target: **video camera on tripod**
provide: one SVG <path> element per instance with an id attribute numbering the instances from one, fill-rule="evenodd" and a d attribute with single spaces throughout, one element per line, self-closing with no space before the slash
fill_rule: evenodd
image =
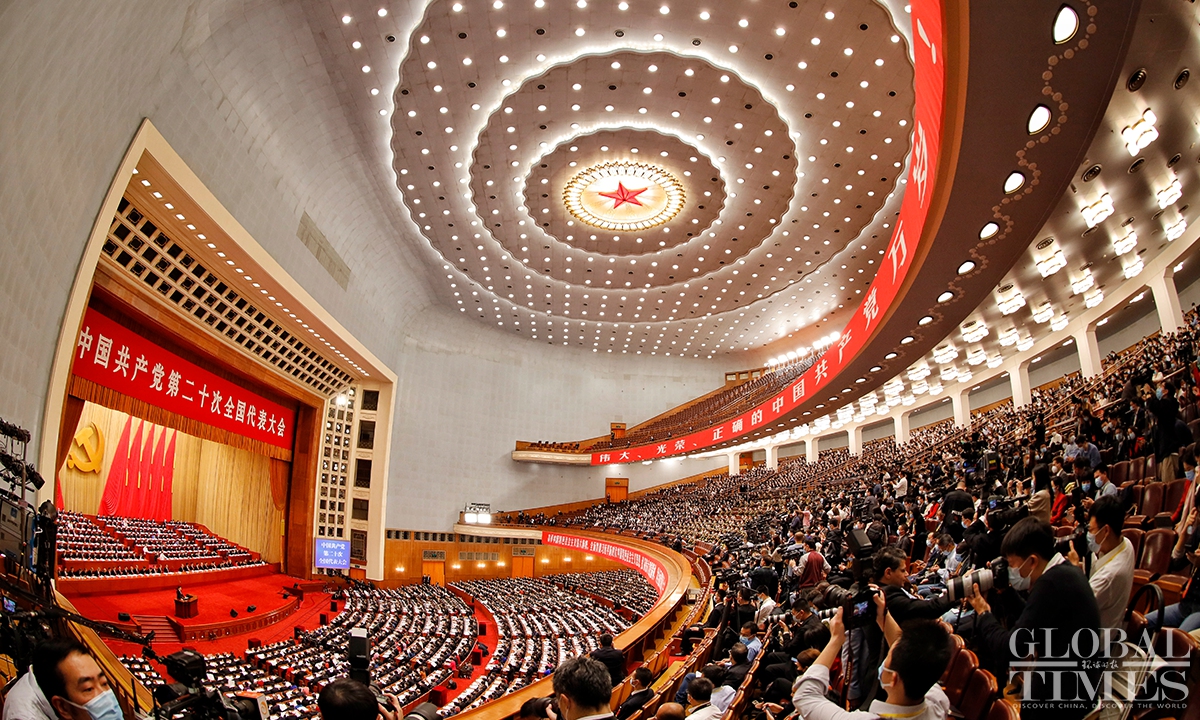
<path id="1" fill-rule="evenodd" d="M 850 567 L 854 581 L 849 589 L 831 584 L 825 591 L 820 602 L 826 609 L 836 609 L 839 605 L 843 610 L 843 623 L 846 629 L 855 629 L 867 626 L 874 622 L 876 617 L 874 598 L 878 591 L 868 586 L 877 548 L 863 529 L 853 528 L 847 533 L 846 540 L 852 558 Z"/>
<path id="2" fill-rule="evenodd" d="M 269 713 L 265 697 L 262 693 L 238 692 L 229 697 L 217 690 L 205 688 L 203 684 L 207 671 L 205 659 L 201 654 L 192 650 L 182 650 L 161 659 L 167 671 L 178 682 L 157 686 L 153 692 L 156 703 L 153 717 L 163 720 L 268 720 Z"/>

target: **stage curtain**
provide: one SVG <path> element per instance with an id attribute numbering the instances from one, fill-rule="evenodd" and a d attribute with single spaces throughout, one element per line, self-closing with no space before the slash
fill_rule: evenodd
<path id="1" fill-rule="evenodd" d="M 204 524 L 211 532 L 261 554 L 266 562 L 279 562 L 283 553 L 280 531 L 283 519 L 272 477 L 273 462 L 282 466 L 274 470 L 285 480 L 291 474 L 288 464 L 242 449 L 220 444 L 146 423 L 125 414 L 90 402 L 82 410 L 77 426 L 94 423 L 105 438 L 105 455 L 99 473 L 83 473 L 60 464 L 57 481 L 62 489 L 64 509 L 89 514 L 126 514 L 115 511 L 122 506 L 140 512 L 141 505 L 135 506 L 138 478 L 142 478 L 149 493 L 144 508 L 158 519 L 173 519 Z M 159 454 L 164 454 L 155 484 L 142 474 L 144 460 L 147 477 Z M 122 494 L 129 494 L 123 506 L 121 501 Z M 282 490 L 286 501 L 286 481 Z"/>

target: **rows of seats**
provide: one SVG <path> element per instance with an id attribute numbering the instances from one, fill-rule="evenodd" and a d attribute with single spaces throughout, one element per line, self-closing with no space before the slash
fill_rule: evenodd
<path id="1" fill-rule="evenodd" d="M 477 642 L 478 628 L 472 610 L 460 599 L 440 586 L 423 584 L 393 589 L 382 589 L 357 582 L 345 591 L 345 607 L 330 623 L 293 639 L 253 649 L 247 659 L 255 666 L 304 686 L 318 689 L 333 679 L 348 674 L 346 652 L 350 630 L 357 627 L 366 628 L 372 644 L 372 681 L 386 691 L 395 694 L 402 704 L 408 704 L 451 676 L 454 669 L 467 659 Z"/>
<path id="2" fill-rule="evenodd" d="M 757 379 L 714 394 L 669 414 L 630 429 L 623 438 L 612 438 L 595 443 L 590 447 L 590 451 L 640 445 L 682 436 L 750 410 L 777 394 L 802 375 L 821 355 L 814 355 L 764 374 Z"/>
<path id="3" fill-rule="evenodd" d="M 162 521 L 110 516 L 91 517 L 68 510 L 59 513 L 57 548 L 63 566 L 59 571 L 60 577 L 93 577 L 116 578 L 211 571 L 243 566 L 263 564 L 253 552 L 211 533 L 197 524 L 180 521 Z M 154 564 L 161 561 L 171 561 L 170 568 Z"/>
<path id="4" fill-rule="evenodd" d="M 214 562 L 200 563 L 186 563 L 179 565 L 176 570 L 171 567 L 145 564 L 120 565 L 101 567 L 70 567 L 58 569 L 59 578 L 106 578 L 113 579 L 166 576 L 194 576 L 197 582 L 204 582 L 204 573 L 209 574 L 238 567 L 262 566 L 268 564 L 260 559 L 256 559 L 248 553 L 238 555 L 236 559 L 219 559 Z"/>
<path id="5" fill-rule="evenodd" d="M 230 559 L 236 563 L 242 560 L 250 559 L 252 555 L 248 550 L 214 534 L 195 524 L 181 521 L 166 521 L 166 526 L 173 529 L 179 534 L 205 549 L 212 554 Z"/>
<path id="6" fill-rule="evenodd" d="M 582 573 L 566 573 L 546 575 L 544 579 L 575 592 L 583 592 L 610 601 L 616 610 L 627 608 L 633 612 L 635 620 L 646 614 L 658 600 L 658 593 L 640 573 L 629 569 Z"/>
<path id="7" fill-rule="evenodd" d="M 137 560 L 142 558 L 141 554 L 95 523 L 93 519 L 77 512 L 61 511 L 58 518 L 57 548 L 65 560 L 93 560 L 112 561 Z"/>
<path id="8" fill-rule="evenodd" d="M 166 679 L 159 672 L 155 664 L 143 657 L 134 655 L 122 655 L 118 659 L 125 668 L 147 688 L 151 688 L 157 685 L 165 683 Z"/>
<path id="9" fill-rule="evenodd" d="M 176 527 L 159 521 L 143 519 L 112 516 L 99 516 L 98 521 L 112 532 L 119 539 L 131 541 L 134 547 L 144 554 L 163 560 L 189 560 L 206 559 L 218 557 L 216 553 L 179 532 Z"/>
<path id="10" fill-rule="evenodd" d="M 441 709 L 442 716 L 449 716 L 512 692 L 548 674 L 568 658 L 589 652 L 599 647 L 598 638 L 603 633 L 615 635 L 626 629 L 630 624 L 613 611 L 580 594 L 564 590 L 545 580 L 524 578 L 503 578 L 492 580 L 461 581 L 452 586 L 481 602 L 495 620 L 498 638 L 496 647 L 485 667 L 485 674 L 474 681 L 457 697 Z"/>
<path id="11" fill-rule="evenodd" d="M 1200 437 L 1200 386 L 1196 384 L 1197 316 L 1193 311 L 1183 332 L 1144 339 L 1128 351 L 1107 357 L 1104 374 L 1089 379 L 1075 375 L 1034 391 L 1032 402 L 1017 408 L 1009 401 L 974 414 L 968 428 L 955 428 L 949 420 L 914 431 L 904 444 L 889 438 L 865 444 L 859 457 L 823 456 L 815 464 L 782 462 L 775 472 L 760 467 L 736 477 L 724 475 L 648 494 L 632 502 L 604 503 L 568 515 L 522 517 L 526 522 L 584 527 L 595 530 L 636 534 L 668 544 L 682 537 L 702 552 L 711 549 L 718 580 L 738 577 L 757 588 L 759 577 L 778 577 L 780 604 L 793 598 L 786 590 L 798 580 L 789 572 L 788 543 L 807 533 L 831 562 L 833 573 L 847 573 L 844 530 L 852 525 L 869 531 L 878 523 L 883 543 L 897 543 L 897 522 L 935 530 L 935 538 L 955 529 L 964 538 L 961 518 L 938 508 L 957 479 L 968 480 L 975 512 L 983 513 L 993 492 L 1023 504 L 1034 466 L 1063 465 L 1051 496 L 1067 499 L 1076 511 L 1066 513 L 1056 531 L 1060 538 L 1083 537 L 1084 510 L 1101 495 L 1092 471 L 1098 464 L 1110 464 L 1109 477 L 1128 513 L 1122 535 L 1134 546 L 1137 570 L 1128 616 L 1146 626 L 1138 611 L 1177 602 L 1189 578 L 1173 572 L 1172 551 L 1181 545 L 1175 524 L 1191 483 L 1183 477 L 1182 459 L 1194 457 Z M 962 637 L 954 636 L 954 651 L 942 680 L 955 717 L 971 720 L 1009 720 L 1018 716 L 1018 708 L 1001 697 L 998 681 Z M 1165 628 L 1153 637 L 1158 657 L 1181 653 L 1195 683 L 1200 644 L 1175 628 Z M 671 696 L 660 689 L 679 684 L 683 673 L 674 667 L 655 667 L 655 699 L 633 718 L 652 717 L 657 703 Z M 741 717 L 768 689 L 749 677 L 739 688 L 725 719 Z M 949 552 L 969 569 L 996 556 L 984 543 L 975 559 L 971 543 L 951 539 Z M 895 498 L 900 471 L 911 474 L 906 497 Z M 1145 585 L 1163 598 L 1154 604 L 1137 586 Z M 620 687 L 614 692 L 613 709 L 629 694 Z M 1127 700 L 1136 691 L 1137 683 L 1116 692 Z M 736 629 L 746 616 L 738 609 L 729 623 Z M 1002 536 L 1004 530 L 981 525 L 985 534 Z M 1154 716 L 1151 703 L 1139 710 L 1137 716 Z M 843 688 L 844 679 L 834 677 L 835 692 Z M 926 559 L 945 551 L 925 549 Z"/>

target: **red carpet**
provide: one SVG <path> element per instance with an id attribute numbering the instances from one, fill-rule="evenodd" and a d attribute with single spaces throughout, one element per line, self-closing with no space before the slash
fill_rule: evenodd
<path id="1" fill-rule="evenodd" d="M 199 600 L 199 614 L 195 618 L 177 620 L 184 625 L 206 624 L 229 620 L 231 608 L 243 615 L 249 605 L 255 605 L 258 613 L 265 613 L 286 605 L 290 602 L 282 598 L 282 589 L 296 580 L 280 573 L 224 583 L 199 585 L 184 582 L 183 592 L 196 595 Z M 154 615 L 174 617 L 175 588 L 143 592 L 69 597 L 81 614 L 92 619 L 116 622 L 118 613 L 125 612 L 135 615 Z"/>
<path id="2" fill-rule="evenodd" d="M 488 650 L 488 655 L 482 658 L 480 663 L 475 666 L 472 675 L 468 678 L 455 678 L 458 688 L 454 690 L 447 689 L 447 702 L 451 701 L 464 691 L 477 678 L 485 674 L 485 668 L 496 648 L 498 639 L 495 621 L 489 612 L 485 609 L 481 603 L 474 602 L 474 614 L 481 628 L 486 622 L 489 634 L 478 639 Z"/>
<path id="3" fill-rule="evenodd" d="M 255 616 L 289 604 L 293 599 L 283 600 L 282 589 L 297 581 L 293 577 L 278 573 L 234 582 L 210 584 L 184 584 L 184 591 L 199 596 L 199 611 L 198 617 L 179 621 L 185 625 L 230 620 L 229 609 L 237 609 L 242 619 L 248 605 L 257 605 Z M 306 592 L 298 610 L 275 624 L 249 632 L 208 641 L 195 641 L 186 643 L 155 641 L 153 648 L 158 654 L 164 656 L 179 650 L 185 645 L 206 654 L 230 652 L 240 655 L 246 650 L 248 639 L 257 638 L 265 645 L 293 637 L 293 627 L 298 625 L 307 630 L 318 627 L 321 613 L 328 613 L 330 595 L 318 592 Z M 175 591 L 171 590 L 105 595 L 75 596 L 69 598 L 81 614 L 92 619 L 117 622 L 117 612 L 127 612 L 132 615 L 173 616 Z M 142 653 L 140 645 L 105 638 L 108 645 L 119 655 Z"/>

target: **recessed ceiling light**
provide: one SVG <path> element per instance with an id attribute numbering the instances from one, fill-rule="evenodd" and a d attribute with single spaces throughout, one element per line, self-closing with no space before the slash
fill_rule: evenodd
<path id="1" fill-rule="evenodd" d="M 974 262 L 969 260 L 964 262 L 957 268 L 957 272 L 960 276 L 968 273 L 972 271 L 976 266 Z"/>
<path id="2" fill-rule="evenodd" d="M 951 291 L 946 291 L 942 293 L 937 297 L 937 303 L 944 303 L 954 298 L 954 293 Z"/>
<path id="3" fill-rule="evenodd" d="M 889 353 L 885 355 L 885 360 L 889 360 L 893 359 L 897 357 L 897 353 L 893 352 L 889 352 Z"/>
<path id="4" fill-rule="evenodd" d="M 933 322 L 933 317 L 928 315 L 921 318 L 918 323 L 919 326 L 924 326 Z"/>
<path id="5" fill-rule="evenodd" d="M 825 18 L 830 20 L 834 19 L 835 15 L 836 14 L 832 11 L 828 11 L 824 14 Z"/>
<path id="6" fill-rule="evenodd" d="M 1007 194 L 1011 194 L 1016 192 L 1024 185 L 1025 177 L 1021 172 L 1012 172 L 1006 179 L 1004 183 L 1004 192 Z"/>
<path id="7" fill-rule="evenodd" d="M 1064 4 L 1059 10 L 1054 19 L 1052 30 L 1052 36 L 1055 44 L 1062 44 L 1068 42 L 1075 34 L 1078 28 L 1079 22 L 1079 17 L 1075 10 L 1069 6 Z"/>
<path id="8" fill-rule="evenodd" d="M 669 14 L 670 10 L 668 6 L 664 5 L 659 8 L 659 10 L 660 14 L 664 15 Z"/>
<path id="9" fill-rule="evenodd" d="M 341 19 L 343 23 L 344 24 L 348 24 L 352 21 L 352 17 L 348 15 L 344 15 Z"/>
<path id="10" fill-rule="evenodd" d="M 381 17 L 386 17 L 388 13 L 387 9 L 385 8 L 380 8 L 377 12 L 378 16 Z"/>
<path id="11" fill-rule="evenodd" d="M 999 228 L 997 223 L 993 222 L 989 222 L 981 228 L 979 235 L 980 239 L 986 240 L 992 237 L 997 233 Z"/>
<path id="12" fill-rule="evenodd" d="M 359 49 L 362 47 L 362 43 L 359 41 L 354 41 L 352 44 L 352 48 L 355 49 Z"/>
<path id="13" fill-rule="evenodd" d="M 876 365 L 876 366 L 871 367 L 868 372 L 877 372 L 881 370 L 881 366 Z"/>
<path id="14" fill-rule="evenodd" d="M 900 340 L 901 344 L 908 344 L 914 341 L 914 338 L 911 336 L 906 336 Z"/>
<path id="15" fill-rule="evenodd" d="M 1044 105 L 1039 104 L 1034 109 L 1029 117 L 1027 124 L 1027 130 L 1030 135 L 1035 135 L 1043 131 L 1049 125 L 1052 114 L 1049 108 Z"/>

